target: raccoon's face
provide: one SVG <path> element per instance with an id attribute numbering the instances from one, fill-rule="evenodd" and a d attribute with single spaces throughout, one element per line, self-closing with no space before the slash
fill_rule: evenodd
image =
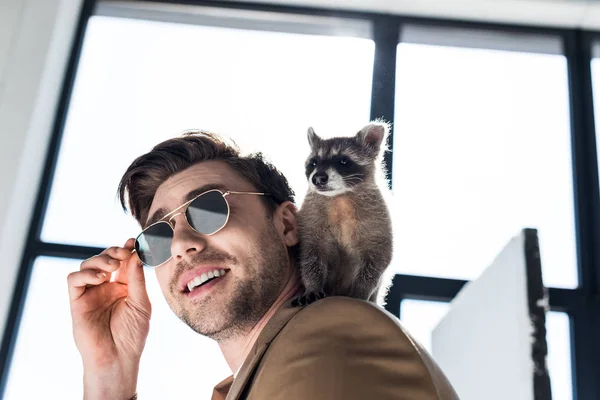
<path id="1" fill-rule="evenodd" d="M 350 190 L 364 181 L 367 171 L 367 166 L 361 165 L 354 159 L 342 152 L 334 152 L 331 148 L 319 151 L 311 155 L 306 164 L 306 174 L 309 184 L 309 189 L 328 196 L 335 196 Z"/>
<path id="2" fill-rule="evenodd" d="M 310 127 L 308 131 L 308 139 L 311 149 L 311 153 L 307 160 L 305 173 L 309 183 L 309 190 L 315 191 L 326 196 L 335 196 L 354 189 L 364 182 L 374 181 L 374 174 L 376 167 L 376 160 L 381 154 L 382 146 L 389 129 L 387 124 L 379 122 L 373 122 L 366 126 L 353 137 L 339 137 L 323 140 Z"/>

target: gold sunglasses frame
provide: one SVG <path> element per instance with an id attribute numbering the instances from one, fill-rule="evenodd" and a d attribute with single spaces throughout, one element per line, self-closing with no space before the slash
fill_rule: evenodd
<path id="1" fill-rule="evenodd" d="M 199 234 L 208 236 L 216 234 L 226 226 L 228 222 L 230 214 L 230 206 L 226 196 L 231 194 L 236 195 L 255 195 L 268 196 L 268 193 L 254 192 L 228 191 L 224 192 L 218 189 L 210 189 L 198 195 L 174 209 L 159 220 L 146 227 L 137 235 L 135 240 L 136 248 L 137 249 L 138 238 L 146 231 L 157 224 L 167 223 L 174 233 L 175 229 L 171 221 L 177 216 L 183 214 L 187 225 L 195 232 Z M 217 230 L 208 234 L 198 232 L 190 223 L 187 216 L 187 209 L 189 205 L 200 197 L 211 192 L 218 192 L 223 198 L 227 206 L 227 216 L 222 226 Z M 155 266 L 149 265 L 142 261 L 144 265 L 150 268 L 157 268 L 171 260 L 172 256 L 161 264 Z M 177 211 L 185 207 L 184 211 L 178 212 Z"/>

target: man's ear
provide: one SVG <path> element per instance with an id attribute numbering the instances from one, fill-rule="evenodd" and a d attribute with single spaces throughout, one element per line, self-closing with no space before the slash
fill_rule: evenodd
<path id="1" fill-rule="evenodd" d="M 296 217 L 297 210 L 295 205 L 291 201 L 286 201 L 279 205 L 274 214 L 274 222 L 277 230 L 284 240 L 287 247 L 291 247 L 297 244 L 299 240 L 298 237 L 298 229 Z"/>

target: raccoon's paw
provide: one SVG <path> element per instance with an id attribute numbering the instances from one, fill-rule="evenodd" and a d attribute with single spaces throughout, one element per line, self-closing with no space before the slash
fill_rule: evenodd
<path id="1" fill-rule="evenodd" d="M 326 294 L 323 292 L 307 292 L 300 296 L 299 296 L 292 301 L 291 306 L 293 307 L 302 306 L 306 306 L 316 301 L 326 297 Z"/>

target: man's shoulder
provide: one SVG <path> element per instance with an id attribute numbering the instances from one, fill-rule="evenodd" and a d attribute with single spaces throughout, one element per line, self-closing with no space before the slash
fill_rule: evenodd
<path id="1" fill-rule="evenodd" d="M 402 327 L 398 319 L 386 310 L 373 303 L 353 298 L 341 296 L 332 296 L 317 301 L 307 306 L 295 315 L 280 334 L 294 336 L 311 335 L 317 333 L 335 336 L 339 339 L 363 335 L 374 336 L 384 336 L 389 339 L 396 338 L 406 338 L 407 334 Z"/>
<path id="2" fill-rule="evenodd" d="M 329 314 L 339 312 L 369 315 L 393 319 L 395 317 L 387 311 L 374 303 L 354 298 L 343 296 L 329 296 L 315 302 L 305 307 L 302 311 L 303 315 L 312 314 L 310 315 Z"/>
<path id="3" fill-rule="evenodd" d="M 334 398 L 355 399 L 375 398 L 380 399 L 401 399 L 456 400 L 457 398 L 442 372 L 428 354 L 402 327 L 397 318 L 375 304 L 347 297 L 329 297 L 317 301 L 297 312 L 269 343 L 253 378 L 251 399 L 330 399 Z"/>
<path id="4" fill-rule="evenodd" d="M 298 315 L 298 317 L 310 318 L 311 317 L 327 316 L 329 317 L 337 315 L 343 316 L 350 315 L 357 315 L 368 316 L 372 318 L 384 318 L 393 321 L 396 317 L 374 303 L 354 298 L 343 296 L 330 296 L 315 302 L 305 307 Z"/>

